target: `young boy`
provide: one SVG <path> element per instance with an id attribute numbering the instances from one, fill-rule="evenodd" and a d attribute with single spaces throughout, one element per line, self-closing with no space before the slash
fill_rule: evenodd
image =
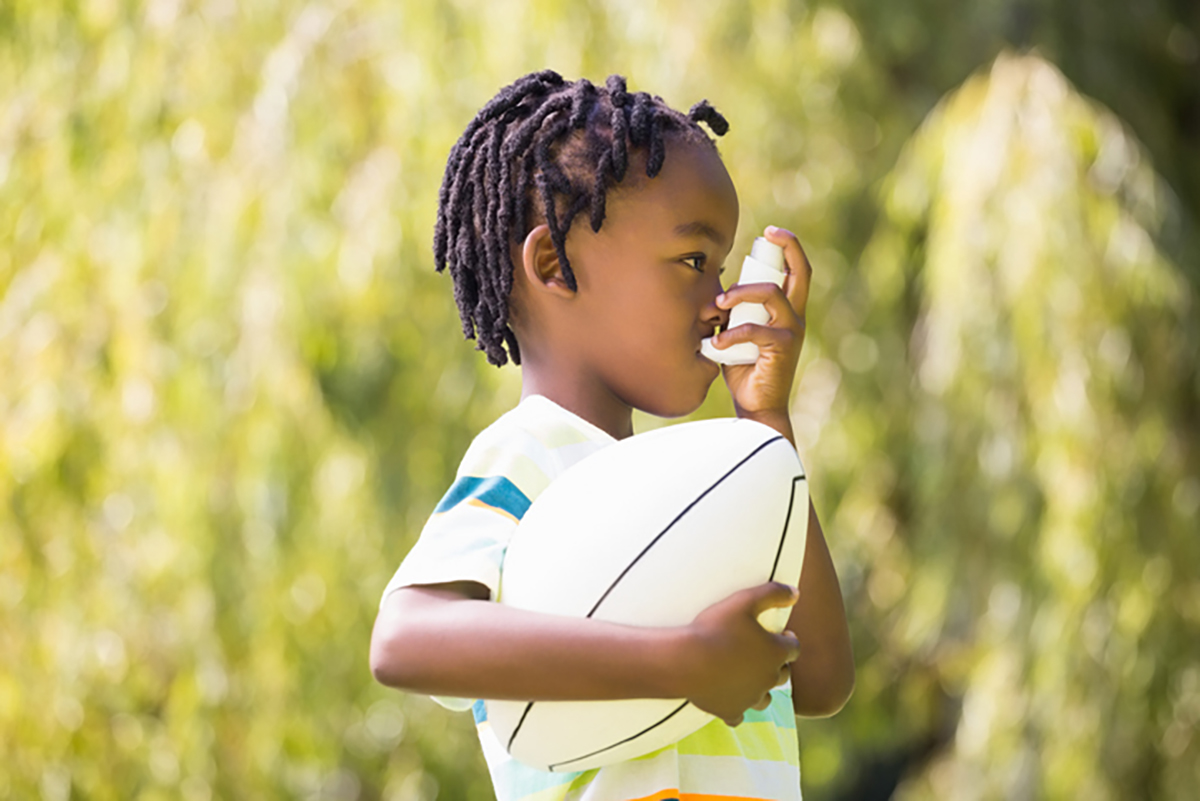
<path id="1" fill-rule="evenodd" d="M 719 719 L 672 746 L 641 758 L 577 774 L 544 773 L 510 759 L 488 727 L 482 701 L 473 708 L 498 799 L 795 799 L 801 797 L 794 715 L 825 716 L 840 710 L 853 688 L 853 664 L 839 587 L 819 523 L 812 509 L 799 590 L 778 583 L 749 588 L 705 610 L 690 625 L 676 628 L 642 628 L 524 612 L 489 602 L 497 591 L 505 546 L 520 517 L 547 484 L 577 461 L 632 432 L 632 409 L 672 418 L 694 412 L 722 371 L 738 416 L 769 424 L 794 444 L 787 403 L 803 340 L 810 269 L 798 240 L 786 230 L 767 228 L 766 237 L 784 248 L 789 273 L 782 289 L 760 283 L 722 291 L 719 275 L 735 238 L 738 198 L 713 141 L 699 123 L 721 136 L 729 126 L 706 101 L 685 115 L 644 93 L 629 94 L 619 75 L 600 87 L 545 72 L 525 76 L 485 105 L 451 152 L 441 193 L 434 248 L 438 269 L 450 268 L 465 331 L 497 366 L 511 358 L 522 366 L 522 402 L 479 435 L 464 458 L 458 476 L 385 592 L 371 643 L 372 673 L 385 685 L 437 696 L 525 700 L 686 698 Z M 700 355 L 700 339 L 714 335 L 717 348 L 749 340 L 762 354 L 755 364 L 722 368 Z M 770 324 L 718 332 L 740 301 L 765 303 Z M 763 608 L 793 606 L 787 632 L 772 635 L 755 622 Z"/>

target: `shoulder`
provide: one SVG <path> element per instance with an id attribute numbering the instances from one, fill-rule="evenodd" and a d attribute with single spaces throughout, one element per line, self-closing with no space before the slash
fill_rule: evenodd
<path id="1" fill-rule="evenodd" d="M 525 399 L 516 407 L 500 417 L 477 436 L 464 456 L 457 474 L 458 481 L 474 478 L 504 478 L 531 501 L 552 481 L 573 464 L 607 444 L 606 436 L 584 421 L 545 398 L 534 396 Z"/>

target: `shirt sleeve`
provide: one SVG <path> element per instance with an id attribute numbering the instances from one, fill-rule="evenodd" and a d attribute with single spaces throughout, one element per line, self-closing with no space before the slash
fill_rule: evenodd
<path id="1" fill-rule="evenodd" d="M 505 550 L 518 521 L 530 504 L 529 499 L 509 480 L 501 476 L 463 476 L 456 480 L 423 529 L 418 542 L 405 558 L 385 590 L 384 596 L 401 587 L 457 581 L 474 581 L 487 587 L 494 597 L 497 590 Z"/>
<path id="2" fill-rule="evenodd" d="M 519 431 L 508 431 L 499 436 L 491 435 L 478 438 L 464 458 L 456 479 L 426 523 L 416 544 L 406 557 L 384 591 L 383 597 L 402 587 L 462 581 L 473 581 L 485 585 L 494 599 L 499 586 L 500 571 L 506 549 L 517 524 L 535 498 L 549 482 L 551 456 L 537 440 Z"/>

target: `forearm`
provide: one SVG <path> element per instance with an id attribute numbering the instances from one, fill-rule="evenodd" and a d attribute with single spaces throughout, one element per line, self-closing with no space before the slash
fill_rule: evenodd
<path id="1" fill-rule="evenodd" d="M 788 621 L 788 629 L 795 633 L 800 643 L 800 655 L 791 665 L 793 704 L 796 714 L 811 717 L 822 717 L 834 714 L 842 708 L 853 691 L 855 669 L 847 622 L 839 584 L 820 523 L 814 509 L 810 506 L 805 555 L 799 583 L 799 598 Z"/>
<path id="2" fill-rule="evenodd" d="M 838 579 L 819 520 L 810 502 L 804 563 L 798 582 L 800 594 L 786 626 L 800 641 L 800 655 L 791 665 L 793 704 L 796 714 L 813 718 L 833 715 L 842 708 L 853 691 L 855 670 L 846 616 Z M 756 421 L 772 427 L 794 445 L 794 436 L 789 417 L 784 410 L 747 411 L 735 405 L 739 417 Z"/>
<path id="3" fill-rule="evenodd" d="M 515 700 L 593 700 L 644 697 L 687 697 L 690 689 L 675 654 L 676 630 L 622 626 L 601 621 L 531 613 L 437 588 L 404 588 L 387 597 L 377 619 L 371 645 L 371 666 L 376 679 L 387 685 L 424 694 Z"/>

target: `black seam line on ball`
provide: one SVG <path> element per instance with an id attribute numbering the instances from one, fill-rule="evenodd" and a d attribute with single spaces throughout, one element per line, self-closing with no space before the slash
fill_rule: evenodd
<path id="1" fill-rule="evenodd" d="M 549 765 L 548 767 L 551 772 L 555 771 L 563 766 L 592 757 L 634 740 L 648 733 L 664 723 L 688 706 L 690 702 L 686 701 L 660 720 L 643 730 L 631 736 L 590 753 Z"/>
<path id="2" fill-rule="evenodd" d="M 708 494 L 743 465 L 766 447 L 777 441 L 784 440 L 783 436 L 776 436 L 758 446 L 692 501 L 633 559 L 604 592 L 585 617 L 591 618 L 604 601 L 630 571 L 668 531 Z"/>
<path id="3" fill-rule="evenodd" d="M 778 566 L 790 527 L 796 492 L 796 484 L 801 481 L 806 481 L 806 474 L 802 474 L 793 478 L 792 489 L 788 510 L 785 518 L 776 555 L 768 581 L 774 581 Z"/>
<path id="4" fill-rule="evenodd" d="M 510 737 L 507 745 L 507 749 L 510 753 L 514 742 L 526 718 L 534 705 L 532 701 L 528 703 Z"/>

